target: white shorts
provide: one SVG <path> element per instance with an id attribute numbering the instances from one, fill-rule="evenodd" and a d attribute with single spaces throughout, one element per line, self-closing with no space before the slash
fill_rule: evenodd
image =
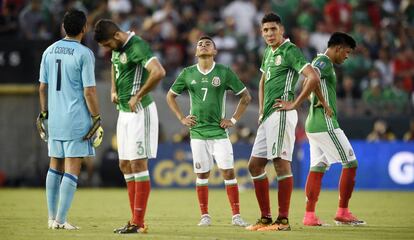
<path id="1" fill-rule="evenodd" d="M 203 173 L 208 172 L 214 167 L 213 156 L 217 164 L 219 169 L 230 169 L 234 168 L 234 160 L 232 144 L 228 138 L 224 139 L 215 139 L 209 140 L 193 139 L 192 138 L 190 142 L 193 156 L 193 165 L 195 173 Z"/>
<path id="2" fill-rule="evenodd" d="M 285 160 L 292 161 L 292 158 L 295 140 L 295 130 L 297 123 L 298 119 L 297 110 L 292 110 L 290 111 L 276 111 L 269 116 L 258 128 L 256 138 L 253 147 L 251 156 L 256 157 L 263 158 L 267 158 L 268 160 L 272 160 L 276 158 L 280 158 Z"/>
<path id="3" fill-rule="evenodd" d="M 348 139 L 344 133 L 339 127 L 332 132 L 306 133 L 309 140 L 310 148 L 310 167 L 317 166 L 318 163 L 323 163 L 329 167 L 333 163 L 340 163 L 347 164 L 348 162 L 356 160 L 356 157 L 353 149 Z"/>
<path id="4" fill-rule="evenodd" d="M 155 102 L 140 110 L 136 113 L 132 112 L 124 112 L 120 111 L 117 123 L 117 140 L 119 159 L 122 160 L 130 160 L 143 159 L 156 158 L 158 143 L 158 117 Z"/>

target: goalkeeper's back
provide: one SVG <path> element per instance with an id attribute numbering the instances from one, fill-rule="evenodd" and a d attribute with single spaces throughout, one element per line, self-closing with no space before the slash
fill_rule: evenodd
<path id="1" fill-rule="evenodd" d="M 71 140 L 83 137 L 88 131 L 91 125 L 91 117 L 84 98 L 84 88 L 87 87 L 95 86 L 94 64 L 95 60 L 92 51 L 76 40 L 68 39 L 63 39 L 54 43 L 45 50 L 42 57 L 39 81 L 48 84 L 48 103 L 49 117 L 48 122 L 49 138 L 57 140 Z"/>

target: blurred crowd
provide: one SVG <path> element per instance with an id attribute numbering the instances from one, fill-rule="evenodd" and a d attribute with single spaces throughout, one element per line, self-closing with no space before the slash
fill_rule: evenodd
<path id="1" fill-rule="evenodd" d="M 60 22 L 66 10 L 73 8 L 81 9 L 88 14 L 89 31 L 100 18 L 111 18 L 125 31 L 132 31 L 149 41 L 154 52 L 159 58 L 167 70 L 167 75 L 160 88 L 167 90 L 183 67 L 193 64 L 195 43 L 200 36 L 206 34 L 212 36 L 218 49 L 217 62 L 230 65 L 250 90 L 257 101 L 257 90 L 260 74 L 258 70 L 265 45 L 260 32 L 260 20 L 265 13 L 273 11 L 281 16 L 287 37 L 301 48 L 309 62 L 319 53 L 323 53 L 331 33 L 335 31 L 344 31 L 350 33 L 358 42 L 356 50 L 343 66 L 337 68 L 338 86 L 338 108 L 341 115 L 348 116 L 370 116 L 383 117 L 414 113 L 414 42 L 409 39 L 414 39 L 414 0 L 348 0 L 291 0 L 287 1 L 273 0 L 269 1 L 251 0 L 207 0 L 203 1 L 191 0 L 25 0 L 0 0 L 0 37 L 55 41 L 62 37 Z M 97 69 L 105 69 L 110 54 L 95 44 L 91 30 L 83 42 L 94 51 L 97 59 Z"/>

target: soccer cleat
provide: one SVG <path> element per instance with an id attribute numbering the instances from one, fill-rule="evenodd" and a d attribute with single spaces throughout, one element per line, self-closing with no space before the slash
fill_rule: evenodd
<path id="1" fill-rule="evenodd" d="M 318 217 L 316 216 L 314 212 L 306 212 L 302 222 L 306 226 L 328 226 L 328 224 L 326 224 L 322 223 Z"/>
<path id="2" fill-rule="evenodd" d="M 54 221 L 52 225 L 52 229 L 57 229 L 74 230 L 79 230 L 80 228 L 71 224 L 67 222 L 66 222 L 62 224 L 61 224 L 56 221 Z"/>
<path id="3" fill-rule="evenodd" d="M 288 218 L 278 218 L 273 224 L 257 229 L 257 231 L 289 231 L 291 230 Z"/>
<path id="4" fill-rule="evenodd" d="M 129 224 L 129 226 L 125 226 L 125 228 L 117 232 L 117 233 L 121 234 L 125 234 L 140 233 L 144 234 L 148 233 L 148 227 L 144 225 L 144 227 L 138 227 L 138 226 L 133 224 Z"/>
<path id="5" fill-rule="evenodd" d="M 130 221 L 128 221 L 126 225 L 122 227 L 117 228 L 112 231 L 115 233 L 119 233 L 121 231 L 126 229 L 131 226 Z"/>
<path id="6" fill-rule="evenodd" d="M 353 216 L 351 212 L 348 211 L 341 214 L 336 213 L 338 214 L 336 216 L 334 219 L 336 225 L 351 225 L 355 226 L 362 225 L 366 225 L 366 222 L 362 220 L 359 220 L 357 217 Z"/>
<path id="7" fill-rule="evenodd" d="M 199 221 L 198 226 L 202 227 L 206 227 L 211 225 L 211 218 L 208 214 L 204 214 L 201 216 L 200 223 Z"/>
<path id="8" fill-rule="evenodd" d="M 241 218 L 240 214 L 237 214 L 233 216 L 232 219 L 232 224 L 233 226 L 237 226 L 246 227 L 250 225 Z"/>
<path id="9" fill-rule="evenodd" d="M 246 230 L 252 231 L 256 231 L 261 228 L 268 226 L 271 224 L 272 224 L 272 218 L 268 217 L 260 217 L 262 218 L 258 219 L 256 223 L 252 225 L 246 227 Z"/>
<path id="10" fill-rule="evenodd" d="M 48 219 L 48 229 L 52 229 L 53 224 L 54 220 L 52 219 Z"/>

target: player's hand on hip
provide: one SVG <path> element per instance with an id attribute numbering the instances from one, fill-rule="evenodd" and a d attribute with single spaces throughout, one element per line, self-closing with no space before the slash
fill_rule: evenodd
<path id="1" fill-rule="evenodd" d="M 118 104 L 118 96 L 116 92 L 112 92 L 114 93 L 111 93 L 111 102 L 115 104 Z"/>
<path id="2" fill-rule="evenodd" d="M 277 112 L 278 111 L 286 110 L 285 111 L 291 110 L 296 108 L 295 107 L 292 101 L 285 101 L 280 99 L 276 99 L 274 105 L 273 103 L 272 108 L 277 108 Z"/>
<path id="3" fill-rule="evenodd" d="M 328 106 L 324 106 L 324 110 L 326 115 L 330 118 L 333 116 L 333 112 L 332 108 Z"/>
<path id="4" fill-rule="evenodd" d="M 92 142 L 93 147 L 97 147 L 102 143 L 104 131 L 101 125 L 101 118 L 99 114 L 95 116 L 92 116 L 92 125 L 88 132 L 87 133 L 83 138 L 85 140 L 91 140 Z"/>
<path id="5" fill-rule="evenodd" d="M 184 117 L 180 120 L 183 125 L 188 127 L 192 127 L 196 125 L 197 124 L 196 119 L 196 117 L 192 115 L 187 115 L 189 116 Z"/>
<path id="6" fill-rule="evenodd" d="M 48 136 L 45 125 L 45 122 L 48 118 L 48 111 L 42 111 L 38 116 L 36 120 L 36 126 L 39 133 L 40 137 L 43 141 L 47 142 L 48 138 Z"/>
<path id="7" fill-rule="evenodd" d="M 130 108 L 131 112 L 138 112 L 137 104 L 139 103 L 141 99 L 139 98 L 137 97 L 139 96 L 134 95 L 132 96 L 131 97 L 128 103 Z"/>
<path id="8" fill-rule="evenodd" d="M 226 129 L 234 126 L 233 122 L 229 119 L 222 119 L 220 123 L 220 127 Z"/>

